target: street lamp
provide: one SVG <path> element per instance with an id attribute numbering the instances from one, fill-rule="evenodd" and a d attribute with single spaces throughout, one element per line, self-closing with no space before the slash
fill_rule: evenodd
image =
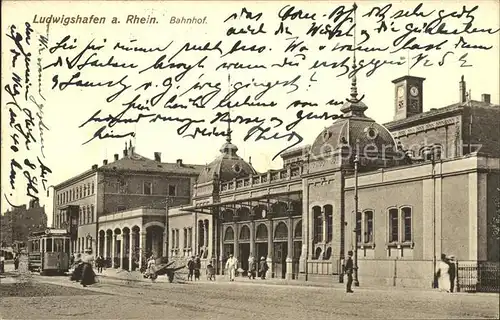
<path id="1" fill-rule="evenodd" d="M 354 177 L 355 181 L 354 190 L 354 201 L 355 227 L 353 231 L 355 233 L 354 242 L 354 274 L 353 272 L 354 277 L 353 281 L 355 286 L 357 287 L 359 286 L 358 273 L 358 253 L 357 246 L 358 248 L 357 239 L 358 227 L 356 222 L 358 211 L 358 169 L 359 159 L 357 154 L 356 153 L 354 160 Z"/>

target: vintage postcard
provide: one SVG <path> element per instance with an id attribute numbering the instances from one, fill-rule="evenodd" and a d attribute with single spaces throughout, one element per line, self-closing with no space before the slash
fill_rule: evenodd
<path id="1" fill-rule="evenodd" d="M 2 319 L 427 319 L 499 318 L 500 283 L 500 6 L 498 1 L 332 1 L 3 1 L 1 29 L 1 209 L 0 314 Z"/>

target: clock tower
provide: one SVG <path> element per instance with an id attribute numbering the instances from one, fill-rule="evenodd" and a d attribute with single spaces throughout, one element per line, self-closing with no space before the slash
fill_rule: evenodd
<path id="1" fill-rule="evenodd" d="M 423 112 L 423 84 L 424 78 L 407 75 L 396 79 L 392 81 L 395 85 L 395 115 L 394 120 L 403 119 Z"/>

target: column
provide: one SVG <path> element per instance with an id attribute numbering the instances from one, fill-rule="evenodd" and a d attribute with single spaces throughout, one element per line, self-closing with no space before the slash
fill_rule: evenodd
<path id="1" fill-rule="evenodd" d="M 269 219 L 268 236 L 268 255 L 266 261 L 269 267 L 267 275 L 269 278 L 274 277 L 273 253 L 274 245 L 273 238 L 274 240 L 274 229 L 273 222 L 272 218 Z M 268 213 L 269 217 L 272 216 L 270 215 L 272 214 Z"/>
<path id="2" fill-rule="evenodd" d="M 123 264 L 125 253 L 125 248 L 126 250 L 125 243 L 125 239 L 126 239 L 125 235 L 122 230 L 121 237 L 121 241 L 119 251 L 120 249 L 120 255 L 119 268 L 122 269 L 124 268 L 124 262 Z"/>
<path id="3" fill-rule="evenodd" d="M 128 248 L 129 262 L 128 266 L 129 266 L 128 270 L 131 271 L 132 271 L 132 262 L 134 243 L 133 234 L 132 230 L 130 230 L 128 240 Z"/>
<path id="4" fill-rule="evenodd" d="M 115 263 L 116 245 L 116 236 L 113 231 L 111 239 L 111 254 L 112 268 L 115 268 Z"/>
<path id="5" fill-rule="evenodd" d="M 287 236 L 288 234 L 287 243 L 287 249 L 286 268 L 286 279 L 290 281 L 293 277 L 293 246 L 293 221 L 291 215 L 289 215 L 288 220 L 288 231 Z"/>
<path id="6" fill-rule="evenodd" d="M 238 268 L 240 265 L 239 246 L 239 227 L 237 223 L 238 222 L 233 222 L 234 238 L 234 256 L 237 260 L 238 258 Z"/>
<path id="7" fill-rule="evenodd" d="M 299 271 L 301 276 L 304 275 L 304 278 L 300 278 L 307 280 L 307 264 L 308 250 L 309 236 L 308 238 L 309 230 L 309 205 L 307 200 L 309 196 L 308 187 L 308 180 L 303 178 L 302 188 L 303 192 L 302 209 L 302 245 L 301 254 L 299 262 Z"/>
<path id="8" fill-rule="evenodd" d="M 140 233 L 139 244 L 139 268 L 142 267 L 143 261 L 145 259 L 144 254 L 146 243 L 146 232 L 141 229 Z"/>
<path id="9" fill-rule="evenodd" d="M 254 216 L 253 213 L 250 217 L 251 220 L 250 225 L 250 252 L 253 257 L 257 259 L 259 258 L 257 256 L 256 258 L 255 245 L 255 225 Z"/>
<path id="10" fill-rule="evenodd" d="M 219 235 L 220 233 L 219 241 L 219 245 L 220 253 L 219 258 L 220 268 L 219 275 L 223 275 L 224 273 L 224 243 L 223 222 L 222 218 L 220 218 L 218 228 L 219 226 Z"/>
<path id="11" fill-rule="evenodd" d="M 166 228 L 165 227 L 163 234 L 163 239 L 162 256 L 168 258 L 168 248 L 169 240 L 168 242 L 169 232 L 168 234 L 169 230 Z"/>

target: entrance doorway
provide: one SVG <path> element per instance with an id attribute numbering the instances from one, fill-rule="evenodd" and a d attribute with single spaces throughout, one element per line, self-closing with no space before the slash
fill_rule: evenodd
<path id="1" fill-rule="evenodd" d="M 248 243 L 240 243 L 239 246 L 239 253 L 240 257 L 238 257 L 238 258 L 240 262 L 240 266 L 244 271 L 248 270 L 248 259 L 250 255 L 250 244 Z"/>
<path id="2" fill-rule="evenodd" d="M 266 259 L 267 259 L 268 251 L 268 247 L 267 243 L 256 243 L 256 247 L 255 245 L 256 250 L 255 257 L 257 261 L 260 261 L 261 257 L 263 257 Z"/>
<path id="3" fill-rule="evenodd" d="M 278 278 L 283 278 L 283 280 L 286 276 L 286 260 L 288 253 L 287 249 L 288 251 L 287 243 L 285 242 L 276 242 L 278 243 L 274 243 L 274 257 L 273 261 L 275 265 L 275 277 Z"/>

